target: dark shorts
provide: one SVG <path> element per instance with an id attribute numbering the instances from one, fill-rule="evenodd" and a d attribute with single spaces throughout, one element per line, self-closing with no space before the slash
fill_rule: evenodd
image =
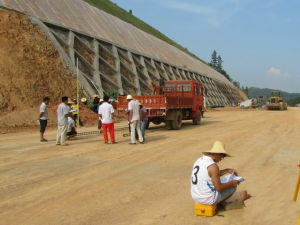
<path id="1" fill-rule="evenodd" d="M 40 118 L 40 132 L 43 133 L 44 133 L 47 125 L 47 120 L 41 120 Z"/>
<path id="2" fill-rule="evenodd" d="M 100 130 L 102 127 L 102 121 L 98 119 L 98 129 Z"/>
<path id="3" fill-rule="evenodd" d="M 75 130 L 71 130 L 73 131 L 67 132 L 67 136 L 69 136 L 77 134 L 77 132 Z"/>

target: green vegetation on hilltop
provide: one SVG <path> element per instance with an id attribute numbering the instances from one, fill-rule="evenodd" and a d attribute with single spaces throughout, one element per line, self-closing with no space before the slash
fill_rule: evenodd
<path id="1" fill-rule="evenodd" d="M 190 52 L 185 48 L 180 45 L 169 38 L 156 29 L 152 27 L 135 16 L 128 12 L 109 0 L 83 0 L 90 4 L 110 14 L 119 18 L 124 21 L 133 25 L 141 30 L 150 34 L 172 45 L 188 54 L 206 64 L 208 64 L 206 62 L 199 58 L 197 56 Z"/>
<path id="2" fill-rule="evenodd" d="M 277 89 L 270 89 L 264 88 L 264 89 L 252 87 L 246 89 L 248 89 L 248 97 L 251 98 L 257 98 L 261 96 L 264 96 L 265 102 L 271 95 L 271 91 L 275 90 Z M 290 93 L 282 91 L 281 90 L 281 95 L 285 102 L 289 102 L 288 103 L 289 106 L 293 106 L 296 104 L 300 103 L 300 93 Z"/>
<path id="3" fill-rule="evenodd" d="M 295 106 L 299 104 L 300 104 L 300 97 L 296 97 L 298 98 L 289 99 L 291 100 L 287 101 L 288 105 L 291 106 Z"/>

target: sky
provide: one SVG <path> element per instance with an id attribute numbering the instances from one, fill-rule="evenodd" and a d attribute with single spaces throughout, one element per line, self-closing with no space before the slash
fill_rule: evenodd
<path id="1" fill-rule="evenodd" d="M 199 57 L 207 62 L 210 62 L 212 52 L 216 50 L 223 60 L 223 67 L 233 80 L 239 81 L 241 86 L 277 89 L 292 93 L 300 93 L 300 0 L 179 0 L 111 0 L 126 10 L 131 9 L 134 15 L 146 22 Z"/>

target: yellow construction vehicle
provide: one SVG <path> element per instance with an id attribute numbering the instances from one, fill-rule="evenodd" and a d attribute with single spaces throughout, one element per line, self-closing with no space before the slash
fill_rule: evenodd
<path id="1" fill-rule="evenodd" d="M 271 96 L 269 97 L 267 101 L 266 108 L 268 110 L 287 110 L 287 103 L 283 101 L 283 99 L 280 95 L 280 91 L 272 91 Z"/>

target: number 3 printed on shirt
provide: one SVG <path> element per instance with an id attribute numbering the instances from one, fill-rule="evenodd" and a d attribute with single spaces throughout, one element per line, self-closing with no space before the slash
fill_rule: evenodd
<path id="1" fill-rule="evenodd" d="M 199 166 L 195 166 L 193 170 L 196 172 L 193 173 L 192 180 L 192 184 L 196 185 L 198 181 L 197 176 L 198 171 L 199 173 Z"/>

